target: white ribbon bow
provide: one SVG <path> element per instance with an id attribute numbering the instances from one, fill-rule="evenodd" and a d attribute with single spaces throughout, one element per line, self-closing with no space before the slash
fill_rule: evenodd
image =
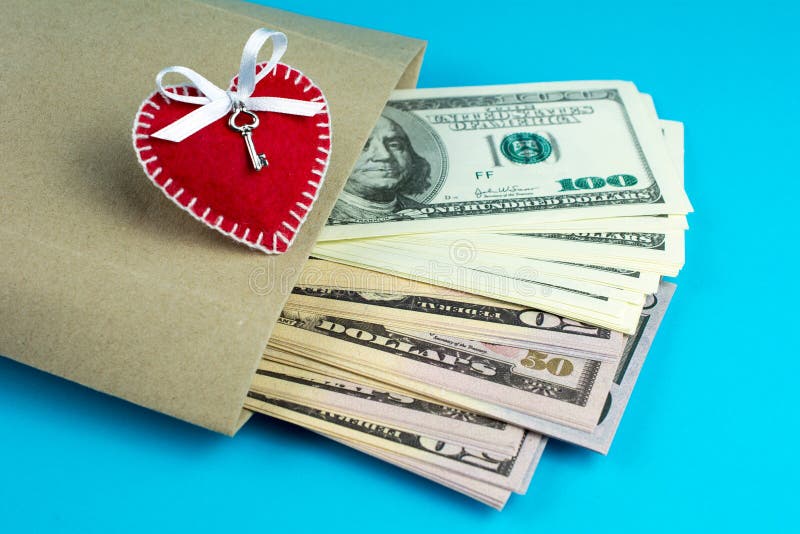
<path id="1" fill-rule="evenodd" d="M 159 72 L 156 79 L 159 91 L 165 98 L 202 106 L 156 132 L 151 136 L 170 141 L 179 142 L 208 125 L 223 117 L 235 108 L 243 107 L 248 110 L 281 113 L 311 117 L 322 110 L 324 103 L 276 97 L 251 97 L 257 83 L 272 72 L 287 49 L 287 38 L 285 34 L 261 28 L 252 34 L 245 45 L 242 56 L 236 90 L 230 91 L 223 90 L 192 69 L 181 66 L 168 67 Z M 170 73 L 181 74 L 190 80 L 202 96 L 189 96 L 167 91 L 162 84 L 164 76 Z M 266 67 L 256 74 L 255 70 L 258 54 L 261 48 L 271 37 L 273 41 L 273 52 Z"/>

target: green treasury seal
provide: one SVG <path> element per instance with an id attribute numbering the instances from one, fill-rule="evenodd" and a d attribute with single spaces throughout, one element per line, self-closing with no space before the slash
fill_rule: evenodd
<path id="1" fill-rule="evenodd" d="M 506 158 L 515 163 L 526 164 L 534 164 L 545 160 L 551 155 L 552 151 L 551 144 L 543 137 L 537 134 L 526 132 L 517 132 L 504 137 L 501 143 L 500 148 L 502 153 Z"/>

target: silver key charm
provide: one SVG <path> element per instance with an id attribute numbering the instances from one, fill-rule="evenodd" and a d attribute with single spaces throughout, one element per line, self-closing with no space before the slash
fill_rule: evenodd
<path id="1" fill-rule="evenodd" d="M 264 167 L 268 166 L 268 161 L 264 153 L 259 154 L 256 150 L 252 138 L 252 132 L 259 124 L 259 119 L 257 115 L 240 105 L 235 108 L 234 112 L 230 117 L 228 123 L 231 128 L 241 133 L 244 139 L 247 150 L 253 166 L 256 171 L 260 171 Z M 236 119 L 241 114 L 245 114 L 251 118 L 252 122 L 248 124 L 237 124 Z"/>

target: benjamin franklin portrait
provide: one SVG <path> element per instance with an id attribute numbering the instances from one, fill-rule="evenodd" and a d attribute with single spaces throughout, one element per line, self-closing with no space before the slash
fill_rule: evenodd
<path id="1" fill-rule="evenodd" d="M 395 121 L 383 115 L 378 121 L 361 153 L 353 170 L 330 216 L 331 222 L 335 221 L 396 220 L 420 215 L 418 210 L 426 205 L 415 200 L 409 196 L 425 192 L 430 186 L 431 172 L 431 164 L 415 151 L 405 130 Z"/>

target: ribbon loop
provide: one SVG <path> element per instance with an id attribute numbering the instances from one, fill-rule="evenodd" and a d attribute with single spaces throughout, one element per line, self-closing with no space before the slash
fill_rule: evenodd
<path id="1" fill-rule="evenodd" d="M 244 47 L 235 91 L 226 91 L 220 88 L 192 69 L 181 66 L 170 66 L 157 73 L 156 82 L 159 91 L 165 98 L 202 106 L 151 135 L 164 140 L 179 142 L 212 123 L 223 117 L 235 108 L 243 108 L 251 111 L 283 113 L 304 116 L 312 116 L 324 109 L 324 103 L 277 97 L 252 97 L 256 84 L 272 72 L 287 49 L 288 39 L 284 33 L 260 28 L 251 35 Z M 168 90 L 163 84 L 163 77 L 172 72 L 186 77 L 198 91 L 200 96 L 183 95 Z M 258 52 L 270 38 L 273 42 L 273 52 L 267 64 L 257 75 L 256 70 Z"/>
<path id="2" fill-rule="evenodd" d="M 266 76 L 271 73 L 284 54 L 288 46 L 288 40 L 285 34 L 275 31 L 271 31 L 261 27 L 251 35 L 244 47 L 240 65 L 237 91 L 249 97 L 253 92 L 257 83 Z M 264 69 L 257 76 L 255 71 L 258 53 L 265 43 L 271 38 L 273 42 L 273 52 Z"/>

